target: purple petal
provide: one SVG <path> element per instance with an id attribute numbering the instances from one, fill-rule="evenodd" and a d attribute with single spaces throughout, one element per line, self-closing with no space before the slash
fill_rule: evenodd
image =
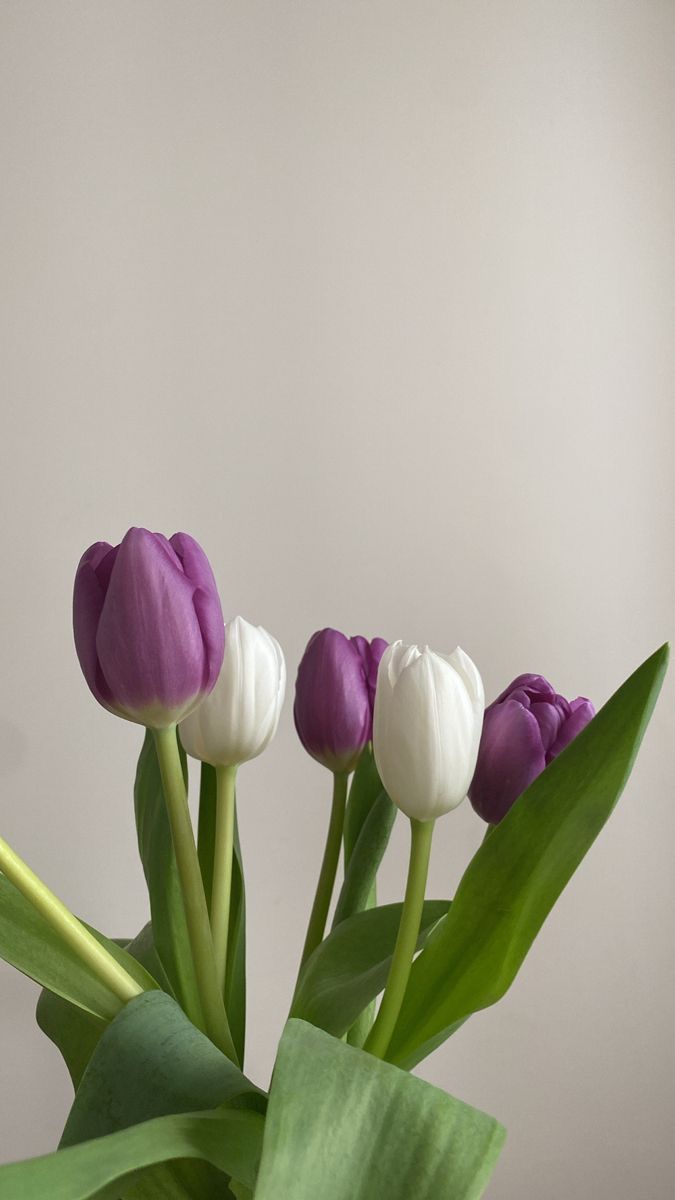
<path id="1" fill-rule="evenodd" d="M 130 529 L 121 543 L 113 568 L 98 625 L 96 644 L 99 663 L 108 688 L 118 707 L 136 718 L 145 710 L 157 708 L 181 708 L 204 689 L 205 655 L 201 629 L 193 603 L 194 586 L 185 574 L 181 562 L 166 541 L 143 529 Z"/>
<path id="2" fill-rule="evenodd" d="M 76 651 L 85 679 L 94 696 L 106 707 L 111 706 L 111 695 L 100 669 L 96 648 L 96 636 L 107 585 L 100 577 L 101 564 L 111 558 L 114 563 L 115 551 L 107 542 L 97 542 L 86 550 L 78 565 L 75 580 L 73 598 L 73 626 Z"/>
<path id="3" fill-rule="evenodd" d="M 549 757 L 554 758 L 566 748 L 591 720 L 595 715 L 595 708 L 591 701 L 584 697 L 579 697 L 570 703 L 570 715 L 564 723 L 556 740 L 549 752 Z"/>
<path id="4" fill-rule="evenodd" d="M 560 728 L 569 714 L 570 710 L 568 702 L 556 694 L 552 699 L 548 700 L 533 702 L 530 709 L 540 728 L 544 749 L 547 753 L 558 736 Z"/>
<path id="5" fill-rule="evenodd" d="M 531 708 L 531 700 L 530 693 L 524 688 L 517 688 L 509 693 L 509 695 L 505 698 L 508 700 L 517 702 L 527 709 Z M 502 700 L 493 702 L 496 704 L 505 702 Z"/>
<path id="6" fill-rule="evenodd" d="M 475 810 L 486 821 L 494 824 L 502 819 L 516 800 L 545 767 L 545 757 L 538 723 L 532 713 L 515 701 L 507 700 L 486 710 L 476 770 L 469 791 L 469 798 Z"/>
<path id="7" fill-rule="evenodd" d="M 352 769 L 358 756 L 371 735 L 372 715 L 362 656 L 357 646 L 337 630 L 325 629 L 313 635 L 300 662 L 296 683 L 294 718 L 298 734 L 306 750 L 319 761 L 334 771 Z"/>
<path id="8" fill-rule="evenodd" d="M 370 643 L 365 637 L 357 635 L 349 640 L 355 646 L 361 656 L 365 678 L 368 689 L 371 714 L 371 731 L 370 736 L 372 736 L 372 712 L 373 712 L 378 670 L 380 661 L 388 644 L 383 638 L 374 638 Z"/>
<path id="9" fill-rule="evenodd" d="M 533 700 L 538 697 L 555 695 L 555 691 L 547 679 L 540 675 L 529 673 L 518 675 L 505 690 L 499 695 L 494 703 L 500 703 L 507 699 L 512 697 L 512 693 L 519 690 L 527 693 L 529 699 Z"/>
<path id="10" fill-rule="evenodd" d="M 195 588 L 194 601 L 195 612 L 201 629 L 205 653 L 205 667 L 203 685 L 205 693 L 209 693 L 214 687 L 223 663 L 225 640 L 224 620 L 217 586 L 209 560 L 199 544 L 187 533 L 175 533 L 170 540 L 170 544 L 180 560 L 185 574 Z"/>

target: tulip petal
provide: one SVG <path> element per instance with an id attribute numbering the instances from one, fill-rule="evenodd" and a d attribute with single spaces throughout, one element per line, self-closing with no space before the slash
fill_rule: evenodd
<path id="1" fill-rule="evenodd" d="M 73 597 L 73 626 L 76 651 L 87 684 L 98 701 L 105 707 L 112 708 L 112 697 L 99 665 L 96 647 L 96 635 L 105 597 L 105 577 L 109 575 L 117 551 L 106 542 L 97 542 L 84 553 L 77 568 Z M 110 559 L 108 571 L 101 571 L 101 565 Z"/>
<path id="2" fill-rule="evenodd" d="M 356 636 L 349 639 L 358 651 L 362 660 L 365 678 L 368 689 L 371 712 L 374 705 L 374 702 L 379 664 L 388 644 L 384 639 L 376 637 L 370 643 L 364 636 Z"/>
<path id="3" fill-rule="evenodd" d="M 561 728 L 557 738 L 549 752 L 549 760 L 555 757 L 565 749 L 591 720 L 595 715 L 595 708 L 591 701 L 584 697 L 579 697 L 570 703 L 570 715 Z"/>
<path id="4" fill-rule="evenodd" d="M 203 691 L 205 671 L 203 637 L 193 602 L 194 587 L 184 572 L 181 562 L 166 541 L 143 529 L 132 529 L 125 536 L 119 548 L 98 624 L 96 645 L 101 671 L 117 705 L 125 714 L 149 724 L 163 721 L 163 711 L 186 707 Z"/>
<path id="5" fill-rule="evenodd" d="M 512 693 L 520 689 L 528 694 L 528 698 L 533 699 L 539 696 L 555 696 L 555 690 L 546 678 L 537 674 L 525 673 L 516 677 L 511 683 L 496 699 L 493 703 L 498 704 L 508 698 L 512 698 Z"/>
<path id="6" fill-rule="evenodd" d="M 170 544 L 180 561 L 186 576 L 194 587 L 194 607 L 201 631 L 205 653 L 204 690 L 209 693 L 218 677 L 223 659 L 225 635 L 222 610 L 216 583 L 209 560 L 198 542 L 188 534 L 178 532 L 171 537 Z"/>
<path id="7" fill-rule="evenodd" d="M 458 645 L 452 654 L 448 656 L 447 660 L 463 679 L 469 693 L 477 707 L 482 711 L 484 707 L 484 690 L 482 678 L 473 660 Z"/>
<path id="8" fill-rule="evenodd" d="M 563 723 L 569 712 L 569 707 L 566 701 L 562 704 L 554 703 L 547 701 L 538 701 L 530 703 L 529 710 L 535 718 L 539 726 L 544 751 L 548 752 L 556 739 Z M 562 697 L 555 697 L 556 701 L 562 700 Z"/>
<path id="9" fill-rule="evenodd" d="M 390 647 L 382 658 L 375 701 L 373 744 L 376 763 L 386 789 L 394 803 L 409 817 L 421 820 L 433 819 L 455 807 L 464 799 L 475 767 L 482 719 L 482 703 L 471 695 L 464 679 L 446 657 L 412 646 L 403 646 L 399 643 Z"/>
<path id="10" fill-rule="evenodd" d="M 345 635 L 334 629 L 325 629 L 312 635 L 298 668 L 294 709 L 294 718 L 297 732 L 305 748 L 313 757 L 333 771 L 352 770 L 372 731 L 371 706 L 362 657 L 357 647 Z"/>
<path id="11" fill-rule="evenodd" d="M 213 690 L 180 725 L 181 739 L 186 750 L 191 756 L 215 766 L 236 766 L 255 757 L 263 751 L 276 732 L 285 690 L 285 664 L 280 645 L 264 629 L 252 625 L 240 617 L 236 617 L 226 627 L 225 652 L 221 670 Z"/>
<path id="12" fill-rule="evenodd" d="M 478 765 L 469 790 L 469 798 L 476 812 L 488 822 L 494 824 L 501 820 L 515 801 L 545 767 L 545 756 L 539 726 L 533 714 L 514 699 L 491 705 L 486 711 L 478 758 Z"/>

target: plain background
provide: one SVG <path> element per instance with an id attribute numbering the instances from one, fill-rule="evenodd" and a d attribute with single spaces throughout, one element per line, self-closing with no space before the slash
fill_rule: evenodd
<path id="1" fill-rule="evenodd" d="M 95 539 L 119 540 L 129 524 L 193 532 L 209 552 L 227 611 L 266 625 L 285 646 L 291 682 L 306 638 L 322 625 L 452 649 L 459 641 L 481 667 L 489 699 L 521 670 L 544 672 L 562 692 L 602 701 L 673 629 L 672 355 L 675 8 L 671 2 L 575 0 L 349 2 L 29 2 L 1 3 L 2 531 L 0 750 L 2 832 L 77 912 L 113 935 L 132 935 L 147 919 L 144 886 L 136 852 L 130 791 L 141 731 L 98 709 L 79 674 L 69 629 L 72 576 L 81 551 Z M 490 1200 L 655 1200 L 671 1193 L 673 1171 L 673 694 L 667 685 L 624 800 L 547 923 L 506 1000 L 473 1020 L 419 1069 L 424 1077 L 502 1118 L 510 1135 L 488 1193 Z M 266 1083 L 293 983 L 328 815 L 329 777 L 296 743 L 289 699 L 276 743 L 240 776 L 241 825 L 248 877 L 251 995 L 248 1071 Z M 53 1148 L 71 1100 L 63 1063 L 32 1022 L 37 988 L 4 965 L 0 973 L 0 1161 Z M 483 831 L 468 805 L 439 823 L 431 871 L 433 895 L 451 894 Z M 402 895 L 407 831 L 399 823 L 382 874 L 383 899 Z"/>

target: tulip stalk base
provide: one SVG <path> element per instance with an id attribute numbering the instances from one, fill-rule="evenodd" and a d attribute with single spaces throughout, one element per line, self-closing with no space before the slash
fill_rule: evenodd
<path id="1" fill-rule="evenodd" d="M 195 839 L 188 806 L 175 725 L 153 731 L 183 898 L 196 980 L 201 1002 L 207 1034 L 225 1055 L 238 1065 L 237 1054 L 232 1040 L 222 995 L 218 982 L 212 937 Z"/>
<path id="2" fill-rule="evenodd" d="M 108 987 L 120 1002 L 120 1007 L 141 993 L 143 989 L 97 940 L 89 931 L 11 848 L 4 840 L 0 837 L 0 869 L 5 875 L 49 924 L 64 943 L 70 947 L 101 982 Z"/>
<path id="3" fill-rule="evenodd" d="M 419 933 L 424 902 L 434 822 L 411 819 L 411 846 L 407 884 L 397 939 L 385 990 L 376 1020 L 364 1045 L 364 1049 L 379 1058 L 385 1058 L 400 1011 L 408 982 Z"/>
<path id="4" fill-rule="evenodd" d="M 331 813 L 326 843 L 318 882 L 309 922 L 300 965 L 300 971 L 312 953 L 323 940 L 328 913 L 333 893 L 342 842 L 349 774 L 348 772 L 335 772 Z"/>
<path id="5" fill-rule="evenodd" d="M 211 904 L 211 927 L 218 980 L 222 993 L 225 988 L 229 930 L 232 874 L 234 843 L 236 766 L 218 766 L 216 770 L 217 787 L 213 877 Z"/>

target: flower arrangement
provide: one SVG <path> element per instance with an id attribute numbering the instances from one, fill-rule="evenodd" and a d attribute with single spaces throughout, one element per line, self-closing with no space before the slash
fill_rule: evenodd
<path id="1" fill-rule="evenodd" d="M 459 647 L 451 654 L 324 629 L 311 637 L 298 668 L 294 721 L 303 747 L 332 774 L 332 802 L 326 842 L 297 978 L 268 1093 L 244 1075 L 246 1003 L 244 872 L 236 818 L 237 772 L 273 739 L 284 699 L 287 672 L 281 647 L 270 634 L 238 617 L 225 625 L 214 577 L 204 552 L 191 537 L 131 529 L 118 547 L 98 542 L 82 556 L 75 579 L 73 617 L 76 650 L 89 689 L 106 710 L 146 728 L 134 783 L 138 845 L 149 893 L 150 921 L 131 942 L 117 943 L 78 919 L 0 838 L 0 955 L 42 986 L 36 1020 L 62 1054 L 76 1090 L 58 1151 L 0 1168 L 0 1200 L 239 1198 L 313 1200 L 473 1200 L 483 1193 L 505 1135 L 498 1121 L 415 1077 L 410 1071 L 475 1013 L 503 997 L 552 906 L 608 818 L 628 777 L 667 668 L 667 646 L 646 659 L 598 713 L 583 696 L 568 702 L 541 675 L 520 675 L 486 708 L 479 669 Z M 469 797 L 486 833 L 451 900 L 425 896 L 434 823 Z M 375 880 L 398 812 L 410 821 L 410 863 L 402 903 L 378 905 Z M 186 755 L 201 762 L 198 829 L 195 834 L 188 807 Z"/>

